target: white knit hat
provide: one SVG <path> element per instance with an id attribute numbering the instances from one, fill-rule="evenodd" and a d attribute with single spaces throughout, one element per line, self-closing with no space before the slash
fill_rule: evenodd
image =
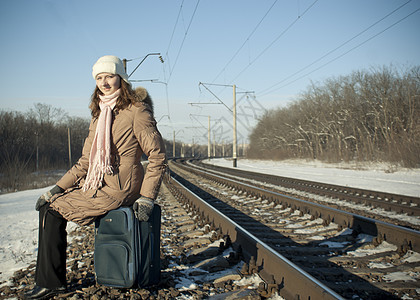
<path id="1" fill-rule="evenodd" d="M 94 79 L 96 80 L 96 76 L 101 73 L 104 73 L 117 74 L 126 82 L 131 85 L 131 84 L 128 80 L 128 76 L 125 70 L 124 66 L 122 62 L 118 57 L 111 55 L 106 55 L 99 58 L 92 68 L 92 74 Z"/>

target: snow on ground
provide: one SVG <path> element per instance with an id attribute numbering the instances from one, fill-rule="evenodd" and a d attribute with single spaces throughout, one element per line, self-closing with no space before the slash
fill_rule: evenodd
<path id="1" fill-rule="evenodd" d="M 38 213 L 34 210 L 36 199 L 49 188 L 45 188 L 43 189 L 26 191 L 0 195 L 0 262 L 0 282 L 7 280 L 15 271 L 29 265 L 35 258 L 34 254 L 37 248 L 38 232 Z"/>
<path id="2" fill-rule="evenodd" d="M 35 204 L 40 195 L 41 195 L 53 187 L 44 188 L 0 195 L 0 285 L 11 277 L 15 271 L 25 267 L 36 261 L 38 234 L 38 213 L 35 209 Z M 69 222 L 67 230 L 72 230 L 76 225 Z"/>
<path id="3" fill-rule="evenodd" d="M 392 166 L 386 164 L 374 163 L 345 163 L 335 164 L 323 163 L 319 161 L 293 160 L 276 161 L 260 160 L 238 159 L 237 164 L 238 169 L 300 179 L 365 189 L 412 196 L 416 197 L 420 197 L 420 169 L 409 169 Z M 233 167 L 233 162 L 229 159 L 220 158 L 202 161 L 205 163 L 226 167 Z"/>
<path id="4" fill-rule="evenodd" d="M 333 165 L 316 162 L 294 161 L 279 162 L 269 161 L 243 160 L 239 159 L 238 168 L 252 171 L 299 178 L 316 181 L 324 181 L 342 185 L 346 185 L 369 189 L 375 189 L 400 194 L 405 194 L 420 197 L 420 169 L 413 170 L 401 169 L 391 172 L 387 166 L 367 166 Z M 0 285 L 5 283 L 15 271 L 25 267 L 36 261 L 38 230 L 38 212 L 34 210 L 35 203 L 39 196 L 52 187 L 0 195 Z M 232 161 L 224 159 L 212 159 L 210 163 L 226 166 L 232 166 Z M 76 225 L 69 222 L 68 231 L 72 230 Z"/>

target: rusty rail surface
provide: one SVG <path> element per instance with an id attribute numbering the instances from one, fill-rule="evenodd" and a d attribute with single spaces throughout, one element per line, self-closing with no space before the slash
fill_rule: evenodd
<path id="1" fill-rule="evenodd" d="M 192 206 L 196 212 L 200 214 L 217 228 L 230 237 L 235 249 L 240 251 L 247 262 L 253 257 L 259 270 L 259 275 L 264 279 L 268 286 L 280 290 L 280 295 L 287 299 L 345 299 L 294 264 L 289 261 L 266 244 L 260 240 L 222 213 L 214 208 L 175 179 L 172 177 L 169 185 L 174 193 L 180 196 Z"/>
<path id="2" fill-rule="evenodd" d="M 232 176 L 198 167 L 184 162 L 176 162 L 171 165 L 171 171 L 175 173 L 179 182 L 190 189 L 202 199 L 238 224 L 287 259 L 321 283 L 346 299 L 357 295 L 363 298 L 396 299 L 405 295 L 415 295 L 419 285 L 419 281 L 401 282 L 389 282 L 388 274 L 398 271 L 413 272 L 419 267 L 417 262 L 404 262 L 403 258 L 413 250 L 419 252 L 419 231 L 405 227 L 389 224 L 380 216 L 371 218 L 356 213 L 342 211 L 336 207 L 331 207 L 312 202 L 310 197 L 299 199 L 266 187 L 255 179 L 251 181 L 238 176 Z M 369 249 L 380 245 L 384 240 L 393 245 L 393 249 L 380 255 L 374 254 L 355 258 L 349 253 L 357 249 Z M 319 242 L 318 231 L 327 240 L 333 242 L 344 242 L 346 246 L 327 246 Z M 381 267 L 369 266 L 378 263 L 383 263 L 389 266 L 384 272 Z M 371 235 L 370 239 L 363 241 L 359 239 L 361 233 Z M 309 228 L 308 232 L 301 232 L 290 228 Z M 203 219 L 197 214 L 197 220 L 209 224 L 208 220 Z M 266 258 L 258 264 L 272 264 Z M 287 299 L 301 297 L 292 293 Z M 276 280 L 277 284 L 283 287 L 284 282 Z M 340 235 L 344 232 L 352 236 Z"/>
<path id="3" fill-rule="evenodd" d="M 420 198 L 416 197 L 363 189 L 317 182 L 268 174 L 261 173 L 229 168 L 207 164 L 196 160 L 190 160 L 196 165 L 201 166 L 208 171 L 213 170 L 218 171 L 235 176 L 263 181 L 276 185 L 300 190 L 323 196 L 327 196 L 354 201 L 355 203 L 368 205 L 374 207 L 379 207 L 385 210 L 390 210 L 399 213 L 403 212 L 415 216 L 420 216 Z"/>
<path id="4" fill-rule="evenodd" d="M 384 240 L 405 249 L 410 249 L 420 253 L 420 232 L 416 230 L 395 225 L 376 220 L 323 205 L 311 202 L 268 190 L 229 178 L 220 175 L 212 174 L 206 171 L 182 165 L 182 167 L 191 169 L 189 171 L 197 173 L 207 178 L 236 189 L 245 191 L 249 194 L 254 196 L 263 198 L 275 203 L 289 207 L 321 218 L 328 222 L 333 222 L 344 228 L 348 227 L 359 232 L 375 236 L 380 240 Z"/>

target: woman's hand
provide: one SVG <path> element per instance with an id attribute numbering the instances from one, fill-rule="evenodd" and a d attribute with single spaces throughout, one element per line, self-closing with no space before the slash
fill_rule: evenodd
<path id="1" fill-rule="evenodd" d="M 146 197 L 142 196 L 133 204 L 133 208 L 135 215 L 139 221 L 148 221 L 152 212 L 154 206 L 154 202 L 153 199 Z"/>
<path id="2" fill-rule="evenodd" d="M 53 188 L 42 195 L 40 196 L 36 203 L 35 207 L 36 211 L 39 211 L 41 207 L 48 203 L 52 196 L 58 193 L 62 193 L 64 190 L 60 187 L 56 185 Z"/>

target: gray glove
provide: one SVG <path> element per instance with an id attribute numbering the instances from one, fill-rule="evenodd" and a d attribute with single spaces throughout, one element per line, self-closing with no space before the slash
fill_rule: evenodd
<path id="1" fill-rule="evenodd" d="M 153 199 L 146 197 L 142 196 L 133 204 L 133 208 L 135 215 L 139 221 L 148 221 L 152 212 L 154 206 L 154 202 Z"/>
<path id="2" fill-rule="evenodd" d="M 40 196 L 36 203 L 35 207 L 36 211 L 39 211 L 41 207 L 48 203 L 52 196 L 58 193 L 62 193 L 64 190 L 60 187 L 56 185 L 53 188 L 42 195 Z"/>

